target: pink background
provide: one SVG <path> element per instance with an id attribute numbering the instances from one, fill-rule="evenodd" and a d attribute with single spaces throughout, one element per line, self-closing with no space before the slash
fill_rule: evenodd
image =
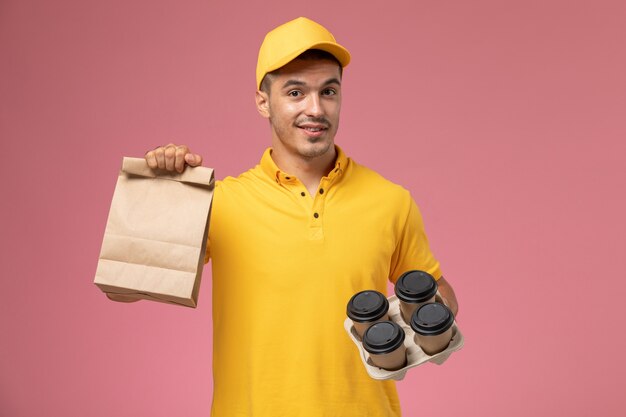
<path id="1" fill-rule="evenodd" d="M 324 23 L 352 53 L 354 59 L 345 72 L 343 118 L 337 141 L 353 158 L 410 189 L 423 212 L 432 245 L 460 299 L 459 323 L 467 344 L 443 366 L 428 365 L 415 369 L 398 385 L 405 416 L 621 416 L 626 405 L 623 381 L 626 369 L 624 328 L 626 175 L 626 2 L 617 1 L 433 1 L 339 2 L 335 0 L 239 2 L 119 0 L 0 1 L 0 121 L 2 193 L 0 339 L 0 416 L 35 416 L 208 416 L 211 396 L 211 275 L 206 267 L 197 310 L 150 302 L 126 305 L 109 302 L 92 283 L 112 192 L 123 156 L 142 156 L 147 150 L 170 141 L 189 144 L 221 177 L 237 174 L 255 164 L 269 141 L 269 129 L 253 106 L 255 55 L 266 30 L 302 14 Z"/>

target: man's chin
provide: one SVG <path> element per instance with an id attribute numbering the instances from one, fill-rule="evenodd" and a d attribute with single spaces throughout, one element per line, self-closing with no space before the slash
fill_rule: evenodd
<path id="1" fill-rule="evenodd" d="M 330 152 L 334 149 L 334 145 L 332 141 L 322 140 L 317 139 L 316 141 L 309 141 L 308 146 L 305 146 L 300 149 L 300 153 L 304 158 L 308 159 L 312 159 L 324 156 Z"/>

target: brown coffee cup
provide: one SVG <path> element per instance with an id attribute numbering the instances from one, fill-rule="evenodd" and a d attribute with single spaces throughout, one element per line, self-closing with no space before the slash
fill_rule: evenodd
<path id="1" fill-rule="evenodd" d="M 382 321 L 389 320 L 388 313 L 389 303 L 386 297 L 380 292 L 372 290 L 365 290 L 353 295 L 349 301 L 347 307 L 347 315 L 353 322 L 354 328 L 358 335 L 362 338 L 367 329 L 375 323 Z"/>
<path id="2" fill-rule="evenodd" d="M 387 370 L 398 370 L 406 365 L 406 348 L 404 344 L 405 336 L 405 332 L 397 323 L 390 321 L 383 321 L 373 325 L 367 329 L 363 337 L 363 347 L 370 355 L 370 359 L 374 365 Z"/>
<path id="3" fill-rule="evenodd" d="M 433 355 L 446 349 L 450 342 L 452 337 L 452 327 L 454 322 L 454 318 L 453 314 L 449 308 L 443 304 L 437 302 L 433 302 L 422 306 L 414 312 L 411 318 L 410 325 L 415 333 L 415 343 L 419 345 L 424 352 L 429 355 Z"/>
<path id="4" fill-rule="evenodd" d="M 408 325 L 414 312 L 423 305 L 430 302 L 434 302 L 438 287 L 436 280 L 431 275 L 426 272 L 417 270 L 412 270 L 406 272 L 400 276 L 396 282 L 394 289 L 396 295 L 399 300 L 401 315 L 404 320 Z"/>

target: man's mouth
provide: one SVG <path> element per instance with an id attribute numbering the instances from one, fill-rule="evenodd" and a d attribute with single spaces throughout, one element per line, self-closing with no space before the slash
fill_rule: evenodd
<path id="1" fill-rule="evenodd" d="M 309 123 L 305 123 L 297 125 L 298 127 L 305 130 L 309 132 L 318 132 L 323 131 L 328 129 L 328 126 L 324 124 L 320 124 L 316 123 L 315 124 Z"/>
<path id="2" fill-rule="evenodd" d="M 325 126 L 317 125 L 299 125 L 298 127 L 303 130 L 304 134 L 311 140 L 316 140 L 324 136 L 326 134 L 325 132 L 329 129 Z"/>

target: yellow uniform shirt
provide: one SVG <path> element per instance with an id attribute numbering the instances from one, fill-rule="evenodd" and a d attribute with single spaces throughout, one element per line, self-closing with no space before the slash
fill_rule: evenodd
<path id="1" fill-rule="evenodd" d="M 356 292 L 370 288 L 386 293 L 388 280 L 395 281 L 401 273 L 413 268 L 430 272 L 437 279 L 441 276 L 438 263 L 430 252 L 419 211 L 408 191 L 351 160 L 337 147 L 338 155 L 335 168 L 321 181 L 317 192 L 312 197 L 298 179 L 281 171 L 272 160 L 270 148 L 265 152 L 259 165 L 236 178 L 227 178 L 217 184 L 214 196 L 206 261 L 211 257 L 213 270 L 214 382 L 213 417 L 365 417 L 400 416 L 400 408 L 394 381 L 376 381 L 367 375 L 356 348 L 343 328 L 348 300 Z"/>

